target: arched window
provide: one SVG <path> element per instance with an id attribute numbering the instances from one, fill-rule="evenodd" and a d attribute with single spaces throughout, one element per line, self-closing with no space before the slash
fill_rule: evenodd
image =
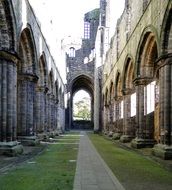
<path id="1" fill-rule="evenodd" d="M 84 22 L 84 39 L 90 39 L 90 23 L 88 22 Z"/>
<path id="2" fill-rule="evenodd" d="M 75 57 L 75 48 L 73 47 L 72 46 L 69 50 L 69 57 Z"/>

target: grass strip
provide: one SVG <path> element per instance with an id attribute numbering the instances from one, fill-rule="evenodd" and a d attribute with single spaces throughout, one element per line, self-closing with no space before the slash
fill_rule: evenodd
<path id="1" fill-rule="evenodd" d="M 166 170 L 161 166 L 157 163 L 151 160 L 147 159 L 147 158 L 136 153 L 128 150 L 123 149 L 119 147 L 112 142 L 99 135 L 93 134 L 89 134 L 89 137 L 92 142 L 100 154 L 112 171 L 120 181 L 122 183 L 126 190 L 138 190 L 153 189 L 151 188 L 158 190 L 171 190 L 172 188 L 172 173 Z"/>
<path id="2" fill-rule="evenodd" d="M 77 163 L 72 161 L 77 159 L 77 149 L 78 145 L 68 144 L 51 144 L 42 154 L 22 165 L 4 175 L 0 175 L 0 189 L 3 190 L 60 190 L 72 190 L 75 172 L 76 164 Z"/>

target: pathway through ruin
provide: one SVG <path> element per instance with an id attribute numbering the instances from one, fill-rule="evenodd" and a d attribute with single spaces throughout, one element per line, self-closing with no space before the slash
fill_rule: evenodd
<path id="1" fill-rule="evenodd" d="M 74 186 L 73 190 L 124 190 L 124 188 L 120 183 L 100 156 L 89 139 L 86 133 L 87 132 L 81 132 L 81 133 L 78 156 L 77 161 L 77 165 L 74 183 Z"/>

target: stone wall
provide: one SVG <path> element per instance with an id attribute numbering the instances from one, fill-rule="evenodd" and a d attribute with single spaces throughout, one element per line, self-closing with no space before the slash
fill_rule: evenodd
<path id="1" fill-rule="evenodd" d="M 32 141 L 31 145 L 36 142 L 37 136 L 41 133 L 51 133 L 65 127 L 64 126 L 64 112 L 62 111 L 58 112 L 60 106 L 60 110 L 64 110 L 64 92 L 65 88 L 56 64 L 54 60 L 44 37 L 41 31 L 40 25 L 28 1 L 22 0 L 0 0 L 0 14 L 1 18 L 0 39 L 0 76 L 2 77 L 0 81 L 0 128 L 1 126 L 0 139 L 1 143 L 0 148 L 2 151 L 7 147 L 14 146 L 18 145 L 17 141 L 28 142 Z"/>
<path id="2" fill-rule="evenodd" d="M 172 139 L 170 130 L 172 122 L 171 113 L 171 99 L 169 98 L 171 93 L 170 87 L 172 83 L 170 78 L 171 66 L 171 48 L 172 44 L 171 37 L 172 33 L 171 29 L 172 24 L 171 20 L 172 10 L 172 2 L 169 0 L 143 0 L 139 1 L 135 0 L 126 0 L 125 7 L 123 13 L 117 22 L 116 31 L 111 41 L 110 48 L 106 55 L 106 58 L 103 71 L 103 89 L 102 89 L 104 105 L 104 130 L 108 129 L 109 117 L 112 113 L 111 106 L 114 110 L 113 115 L 118 130 L 120 119 L 123 116 L 123 127 L 121 140 L 126 142 L 131 140 L 136 137 L 132 142 L 132 146 L 139 148 L 147 146 L 152 146 L 156 143 L 161 143 L 155 146 L 154 153 L 166 159 L 171 158 L 171 149 L 167 149 L 164 147 L 171 145 Z M 135 120 L 132 125 L 129 125 L 128 121 L 131 117 L 134 104 L 136 103 Z M 133 103 L 132 97 L 136 94 L 135 103 Z M 130 132 L 135 128 L 135 133 Z M 106 111 L 110 114 L 105 114 Z"/>

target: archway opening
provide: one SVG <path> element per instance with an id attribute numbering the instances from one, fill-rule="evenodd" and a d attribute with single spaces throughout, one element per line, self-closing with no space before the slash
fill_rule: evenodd
<path id="1" fill-rule="evenodd" d="M 93 113 L 92 100 L 91 94 L 86 90 L 85 89 L 81 89 L 77 91 L 73 94 L 72 107 L 72 125 L 74 129 L 83 129 L 87 130 L 89 129 L 93 129 L 93 124 L 92 117 Z"/>
<path id="2" fill-rule="evenodd" d="M 92 81 L 88 76 L 82 75 L 80 76 L 79 76 L 72 81 L 70 92 L 71 90 L 71 93 L 69 99 L 69 125 L 70 129 L 93 130 L 94 126 L 93 118 L 94 112 L 94 98 L 93 93 L 94 89 Z"/>
<path id="3" fill-rule="evenodd" d="M 73 117 L 73 121 L 80 121 L 78 120 L 87 121 L 91 121 L 91 97 L 87 91 L 83 90 L 80 90 L 74 94 L 73 99 L 73 111 L 72 109 L 73 113 L 72 115 Z"/>

